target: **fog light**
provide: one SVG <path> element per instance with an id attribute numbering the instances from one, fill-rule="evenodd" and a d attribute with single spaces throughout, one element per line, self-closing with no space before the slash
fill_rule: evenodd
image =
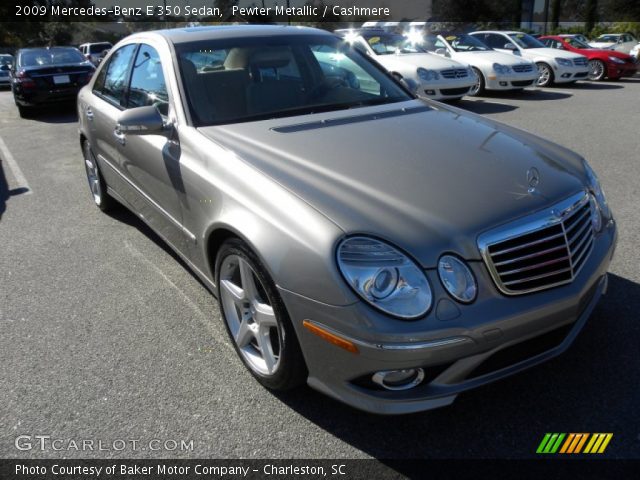
<path id="1" fill-rule="evenodd" d="M 435 91 L 436 90 L 425 90 L 425 93 L 428 95 L 432 96 L 436 94 Z"/>
<path id="2" fill-rule="evenodd" d="M 377 384 L 388 390 L 392 390 L 396 391 L 401 390 L 406 390 L 414 387 L 418 385 L 423 381 L 425 376 L 423 368 L 412 368 L 409 369 L 382 371 L 375 373 L 372 378 L 372 381 Z"/>
<path id="3" fill-rule="evenodd" d="M 569 73 L 564 73 L 566 74 L 562 74 L 562 78 L 567 78 L 571 77 L 571 74 Z"/>
<path id="4" fill-rule="evenodd" d="M 507 86 L 507 82 L 505 81 L 501 81 L 499 82 L 500 86 Z"/>

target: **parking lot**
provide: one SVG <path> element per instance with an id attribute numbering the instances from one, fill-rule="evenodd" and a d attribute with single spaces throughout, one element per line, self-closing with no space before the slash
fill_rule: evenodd
<path id="1" fill-rule="evenodd" d="M 559 358 L 524 373 L 461 395 L 451 407 L 403 417 L 378 417 L 356 411 L 307 388 L 277 396 L 260 387 L 245 370 L 229 342 L 215 300 L 160 239 L 135 216 L 123 210 L 113 215 L 102 214 L 91 202 L 80 151 L 74 110 L 55 108 L 31 119 L 20 119 L 9 90 L 0 91 L 0 333 L 0 457 L 116 457 L 201 458 L 205 457 L 310 458 L 441 458 L 532 457 L 545 432 L 613 432 L 605 457 L 640 458 L 640 363 L 638 359 L 640 329 L 640 77 L 620 81 L 578 84 L 463 100 L 456 105 L 549 138 L 584 155 L 599 175 L 619 225 L 619 243 L 611 269 L 609 290 L 573 347 Z M 47 435 L 60 439 L 102 439 L 110 446 L 115 439 L 193 440 L 193 450 L 125 450 L 83 451 L 17 450 L 13 441 L 20 435 Z"/>

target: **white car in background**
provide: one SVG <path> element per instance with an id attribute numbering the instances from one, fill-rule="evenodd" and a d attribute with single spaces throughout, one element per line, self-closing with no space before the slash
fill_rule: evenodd
<path id="1" fill-rule="evenodd" d="M 638 44 L 638 40 L 633 35 L 626 33 L 622 34 L 604 34 L 589 43 L 590 47 L 609 50 L 613 50 L 628 54 Z"/>
<path id="2" fill-rule="evenodd" d="M 499 51 L 516 55 L 524 59 L 532 61 L 537 65 L 539 76 L 537 84 L 544 87 L 557 83 L 567 83 L 588 78 L 589 71 L 588 60 L 585 56 L 570 52 L 545 47 L 540 41 L 525 33 L 514 31 L 477 31 L 470 34 L 489 46 Z"/>
<path id="3" fill-rule="evenodd" d="M 640 60 L 640 43 L 638 43 L 630 50 L 629 55 L 630 55 L 636 59 L 636 61 Z"/>
<path id="4" fill-rule="evenodd" d="M 413 41 L 405 36 L 378 29 L 363 28 L 359 30 L 337 30 L 336 33 L 342 36 L 349 42 L 374 59 L 397 78 L 403 80 L 418 96 L 436 100 L 457 100 L 468 94 L 477 82 L 471 66 L 429 52 L 417 41 Z"/>
<path id="5" fill-rule="evenodd" d="M 467 34 L 441 34 L 436 36 L 430 35 L 425 36 L 423 44 L 428 51 L 433 51 L 437 54 L 471 66 L 476 74 L 476 83 L 469 95 L 477 95 L 486 90 L 509 90 L 520 89 L 535 85 L 538 79 L 538 71 L 535 63 L 520 57 L 496 51 L 483 43 L 477 38 Z"/>

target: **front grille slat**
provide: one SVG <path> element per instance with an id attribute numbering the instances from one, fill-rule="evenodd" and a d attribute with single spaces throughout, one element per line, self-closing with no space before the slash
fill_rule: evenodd
<path id="1" fill-rule="evenodd" d="M 534 241 L 529 242 L 515 247 L 510 248 L 495 252 L 491 252 L 493 257 L 519 250 L 545 242 L 557 238 L 564 236 L 562 232 L 557 234 Z"/>
<path id="2" fill-rule="evenodd" d="M 538 213 L 486 234 L 490 241 L 479 240 L 485 261 L 496 284 L 502 292 L 511 295 L 517 295 L 545 289 L 571 282 L 576 277 L 593 247 L 594 234 L 592 224 L 589 196 L 584 192 L 559 203 L 560 208 Z"/>
<path id="3" fill-rule="evenodd" d="M 519 73 L 528 72 L 532 72 L 533 70 L 533 65 L 524 64 L 522 65 L 515 65 L 512 67 L 513 71 Z"/>
<path id="4" fill-rule="evenodd" d="M 526 267 L 521 268 L 508 271 L 504 272 L 499 272 L 502 277 L 513 274 L 532 270 L 541 268 L 557 263 L 564 261 L 569 259 L 569 256 L 564 256 L 557 259 L 550 260 L 545 262 Z"/>
<path id="5" fill-rule="evenodd" d="M 448 69 L 444 70 L 441 70 L 440 73 L 443 77 L 448 79 L 459 78 L 466 78 L 469 74 L 468 70 L 466 69 Z"/>
<path id="6" fill-rule="evenodd" d="M 514 285 L 541 279 L 561 274 L 569 271 L 572 269 L 569 267 L 563 269 L 557 270 L 543 274 L 538 275 L 529 277 L 526 277 L 522 279 L 509 281 L 504 283 L 504 285 Z"/>
<path id="7" fill-rule="evenodd" d="M 564 244 L 559 246 L 550 248 L 545 250 L 508 260 L 500 262 L 493 264 L 497 267 L 514 263 L 524 260 L 541 256 L 562 249 L 566 249 L 566 245 Z"/>

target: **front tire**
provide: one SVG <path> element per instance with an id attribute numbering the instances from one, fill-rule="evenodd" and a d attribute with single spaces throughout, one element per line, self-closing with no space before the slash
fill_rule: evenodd
<path id="1" fill-rule="evenodd" d="M 266 388 L 278 391 L 288 390 L 300 386 L 306 381 L 307 369 L 296 334 L 290 319 L 273 281 L 257 257 L 243 241 L 234 238 L 227 241 L 222 245 L 218 253 L 215 267 L 217 290 L 221 313 L 229 335 L 239 356 L 250 373 Z"/>
<path id="2" fill-rule="evenodd" d="M 537 83 L 538 87 L 546 87 L 552 85 L 554 82 L 554 75 L 551 66 L 543 62 L 536 63 L 539 73 L 539 77 Z"/>
<path id="3" fill-rule="evenodd" d="M 478 68 L 472 67 L 477 79 L 475 85 L 470 89 L 469 94 L 471 96 L 477 96 L 483 93 L 485 89 L 485 81 L 483 75 Z"/>
<path id="4" fill-rule="evenodd" d="M 589 74 L 588 78 L 593 81 L 600 81 L 604 79 L 606 75 L 606 67 L 604 63 L 600 60 L 589 60 Z"/>
<path id="5" fill-rule="evenodd" d="M 106 212 L 112 210 L 117 206 L 117 202 L 107 193 L 107 186 L 101 173 L 95 157 L 89 145 L 88 141 L 84 141 L 82 147 L 86 174 L 91 194 L 95 204 L 101 211 Z"/>

